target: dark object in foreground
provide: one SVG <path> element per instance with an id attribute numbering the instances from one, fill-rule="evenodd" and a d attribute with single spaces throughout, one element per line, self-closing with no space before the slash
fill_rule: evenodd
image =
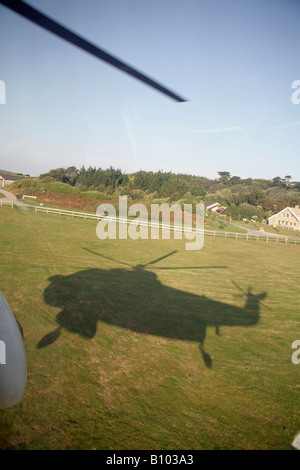
<path id="1" fill-rule="evenodd" d="M 178 102 L 185 102 L 186 100 L 144 74 L 95 45 L 45 15 L 39 11 L 20 0 L 0 0 L 2 4 L 24 17 L 45 29 L 89 53 L 113 66 L 166 95 Z"/>
<path id="2" fill-rule="evenodd" d="M 0 291 L 0 409 L 12 407 L 21 401 L 24 393 L 27 379 L 27 363 L 25 350 L 23 342 L 23 332 L 21 326 L 11 310 L 3 294 Z"/>

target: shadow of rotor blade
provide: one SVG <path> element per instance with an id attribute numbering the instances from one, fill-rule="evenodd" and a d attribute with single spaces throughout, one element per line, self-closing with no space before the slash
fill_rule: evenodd
<path id="1" fill-rule="evenodd" d="M 236 282 L 232 280 L 232 282 L 235 286 L 237 288 L 246 296 L 247 296 L 247 294 Z"/>
<path id="2" fill-rule="evenodd" d="M 178 252 L 177 250 L 174 251 L 169 253 L 159 258 L 158 258 L 155 260 L 145 264 L 146 265 L 142 265 L 145 267 L 149 265 L 151 265 L 156 263 L 174 254 Z"/>
<path id="3" fill-rule="evenodd" d="M 243 295 L 247 297 L 248 295 L 236 282 L 232 280 L 232 282 L 235 286 L 236 287 L 243 293 Z M 262 305 L 267 309 L 270 311 L 272 311 L 272 309 L 265 304 L 261 301 L 260 300 L 261 305 Z"/>
<path id="4" fill-rule="evenodd" d="M 155 269 L 163 270 L 172 270 L 181 269 L 179 270 L 186 269 L 228 269 L 228 266 L 189 266 L 185 267 L 156 267 L 152 269 L 157 270 Z"/>
<path id="5" fill-rule="evenodd" d="M 53 20 L 39 11 L 20 0 L 0 0 L 0 3 L 14 11 L 29 20 L 59 37 L 82 49 L 87 52 L 135 78 L 140 81 L 164 94 L 178 102 L 185 102 L 186 100 L 144 74 L 133 68 L 92 43 Z"/>
<path id="6" fill-rule="evenodd" d="M 82 248 L 82 249 L 92 254 L 103 258 L 108 260 L 116 262 L 116 263 L 131 267 L 133 266 L 129 264 L 124 262 L 119 261 L 101 254 L 93 251 L 87 248 L 83 247 Z"/>

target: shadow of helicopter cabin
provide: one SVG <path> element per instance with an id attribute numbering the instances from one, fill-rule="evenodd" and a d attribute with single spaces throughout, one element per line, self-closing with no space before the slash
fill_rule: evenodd
<path id="1" fill-rule="evenodd" d="M 217 335 L 221 326 L 232 327 L 249 327 L 257 324 L 260 316 L 260 301 L 266 297 L 266 291 L 255 296 L 250 287 L 247 293 L 243 292 L 247 300 L 243 308 L 214 300 L 200 294 L 201 286 L 199 285 L 199 295 L 186 292 L 162 284 L 154 272 L 146 269 L 146 265 L 151 265 L 171 254 L 145 265 L 131 266 L 118 260 L 118 264 L 124 264 L 127 268 L 104 270 L 96 268 L 84 270 L 66 276 L 56 275 L 49 278 L 50 283 L 44 292 L 44 300 L 46 304 L 61 309 L 56 318 L 57 328 L 43 337 L 36 346 L 40 349 L 53 343 L 59 338 L 61 329 L 65 329 L 72 333 L 78 334 L 86 339 L 91 339 L 96 335 L 98 322 L 100 322 L 98 334 L 101 334 L 101 322 L 146 335 L 153 335 L 166 338 L 187 341 L 198 342 L 206 368 L 212 366 L 212 360 L 209 354 L 204 349 L 207 327 L 214 327 Z M 193 266 L 188 269 L 214 269 L 227 268 L 226 266 Z M 154 267 L 150 269 L 182 269 L 179 267 Z M 87 250 L 93 254 L 105 258 L 106 256 Z"/>

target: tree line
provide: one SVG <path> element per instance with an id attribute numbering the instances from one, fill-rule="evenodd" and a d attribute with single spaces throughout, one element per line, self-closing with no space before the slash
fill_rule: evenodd
<path id="1" fill-rule="evenodd" d="M 110 167 L 106 169 L 91 167 L 86 168 L 83 166 L 79 169 L 72 167 L 53 169 L 39 177 L 43 182 L 57 181 L 77 187 L 83 191 L 99 191 L 110 195 L 119 191 L 129 195 L 136 191 L 141 198 L 145 195 L 151 195 L 155 198 L 169 198 L 172 202 L 188 197 L 195 201 L 208 201 L 215 200 L 227 208 L 224 213 L 236 220 L 256 216 L 261 219 L 288 206 L 300 205 L 300 182 L 292 181 L 291 176 L 275 177 L 269 180 L 248 178 L 243 179 L 238 176 L 233 176 L 227 171 L 218 171 L 218 178 L 214 179 L 193 175 L 159 171 L 155 172 L 142 170 L 131 174 L 125 173 L 120 169 Z"/>
<path id="2" fill-rule="evenodd" d="M 189 184 L 177 175 L 171 172 L 162 172 L 164 171 L 152 172 L 140 171 L 133 174 L 127 174 L 118 169 L 111 167 L 107 169 L 98 168 L 89 166 L 86 170 L 84 166 L 79 170 L 74 167 L 54 169 L 45 174 L 41 174 L 39 178 L 45 181 L 59 181 L 74 186 L 78 186 L 84 190 L 96 190 L 104 192 L 111 193 L 120 188 L 128 188 L 128 190 L 139 190 L 151 194 L 155 193 L 159 197 L 170 198 L 174 200 L 178 200 L 190 191 L 193 196 L 204 196 L 206 192 L 198 181 L 192 183 L 194 184 Z"/>

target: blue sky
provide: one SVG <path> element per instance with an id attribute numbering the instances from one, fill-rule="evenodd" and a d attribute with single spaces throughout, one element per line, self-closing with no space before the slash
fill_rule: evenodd
<path id="1" fill-rule="evenodd" d="M 30 0 L 28 3 L 188 99 L 186 103 L 177 103 L 116 69 L 67 43 L 0 5 L 0 79 L 6 84 L 6 104 L 0 104 L 0 168 L 37 176 L 53 168 L 75 166 L 116 167 L 126 172 L 163 170 L 217 178 L 219 171 L 227 171 L 240 177 L 269 178 L 291 175 L 293 180 L 300 181 L 300 105 L 292 102 L 293 82 L 300 79 L 299 55 L 300 33 L 300 2 L 296 0 L 48 0 Z"/>

